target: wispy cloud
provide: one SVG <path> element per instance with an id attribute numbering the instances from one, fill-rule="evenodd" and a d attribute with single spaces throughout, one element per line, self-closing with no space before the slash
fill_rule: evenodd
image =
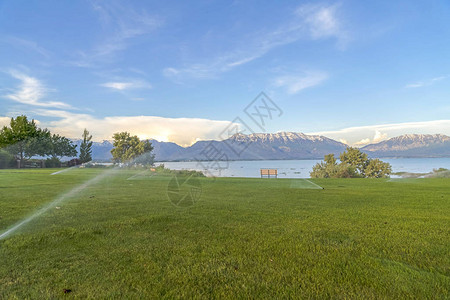
<path id="1" fill-rule="evenodd" d="M 304 89 L 315 86 L 320 84 L 328 78 L 328 74 L 321 72 L 307 72 L 303 75 L 291 75 L 281 76 L 274 79 L 273 85 L 277 87 L 282 87 L 286 88 L 288 94 L 295 94 L 299 92 Z"/>
<path id="2" fill-rule="evenodd" d="M 308 25 L 307 28 L 312 38 L 317 39 L 335 37 L 343 48 L 348 41 L 348 36 L 347 32 L 343 30 L 341 22 L 337 19 L 337 11 L 340 6 L 336 4 L 332 5 L 310 4 L 300 6 L 296 11 L 296 14 L 302 19 L 304 23 Z"/>
<path id="3" fill-rule="evenodd" d="M 168 118 L 152 116 L 116 116 L 100 118 L 87 114 L 74 113 L 60 110 L 43 109 L 33 110 L 34 114 L 50 117 L 59 118 L 55 121 L 45 122 L 41 124 L 56 133 L 73 138 L 79 138 L 84 128 L 88 129 L 97 141 L 106 140 L 110 140 L 115 132 L 127 131 L 142 138 L 152 138 L 161 141 L 174 142 L 183 146 L 187 146 L 192 144 L 199 140 L 204 140 L 217 139 L 223 130 L 229 125 L 229 121 L 224 121 L 195 118 Z"/>
<path id="4" fill-rule="evenodd" d="M 254 37 L 242 40 L 234 50 L 211 59 L 207 62 L 192 64 L 180 68 L 170 67 L 164 69 L 163 74 L 176 80 L 184 77 L 199 78 L 215 78 L 221 73 L 229 71 L 234 68 L 248 63 L 263 56 L 274 48 L 280 47 L 297 41 L 301 39 L 320 39 L 333 38 L 337 40 L 340 47 L 342 47 L 348 42 L 348 35 L 342 26 L 337 13 L 338 9 L 338 5 L 328 5 L 316 4 L 299 6 L 293 15 L 287 17 L 288 21 L 274 29 L 270 31 L 253 33 Z"/>
<path id="5" fill-rule="evenodd" d="M 409 84 L 406 85 L 405 88 L 418 88 L 432 85 L 437 82 L 441 81 L 447 78 L 449 76 L 439 76 L 441 77 L 436 77 L 428 80 L 422 81 L 417 82 Z"/>
<path id="6" fill-rule="evenodd" d="M 138 80 L 134 80 L 136 81 L 120 82 L 108 82 L 101 84 L 101 86 L 115 90 L 121 91 L 133 89 L 148 89 L 152 88 L 151 84 L 148 83 L 144 81 Z"/>
<path id="7" fill-rule="evenodd" d="M 37 43 L 33 41 L 21 38 L 10 36 L 8 36 L 3 39 L 3 41 L 18 48 L 31 50 L 45 57 L 46 58 L 50 58 L 51 54 L 48 50 L 44 48 Z"/>
<path id="8" fill-rule="evenodd" d="M 116 53 L 124 50 L 129 47 L 130 41 L 140 36 L 143 36 L 153 31 L 158 27 L 162 26 L 163 22 L 160 17 L 150 15 L 144 10 L 138 12 L 129 6 L 123 6 L 116 2 L 110 1 L 91 1 L 93 9 L 98 13 L 100 22 L 104 28 L 104 32 L 102 35 L 106 37 L 101 41 L 91 51 L 78 51 L 79 59 L 70 63 L 76 66 L 83 67 L 90 67 L 94 64 L 100 61 L 110 60 Z"/>
<path id="9" fill-rule="evenodd" d="M 441 134 L 450 135 L 450 120 L 433 120 L 435 121 L 411 122 L 387 124 L 353 127 L 345 128 L 338 130 L 315 132 L 309 134 L 317 134 L 326 136 L 338 140 L 345 141 L 347 144 L 355 146 L 363 146 L 372 143 L 376 143 L 386 139 L 405 134 Z"/>
<path id="10" fill-rule="evenodd" d="M 67 109 L 72 107 L 70 105 L 62 102 L 52 101 L 41 101 L 48 93 L 49 89 L 44 86 L 38 79 L 14 70 L 8 72 L 11 76 L 21 81 L 21 84 L 11 93 L 4 96 L 5 98 L 24 104 L 43 107 L 63 108 Z"/>

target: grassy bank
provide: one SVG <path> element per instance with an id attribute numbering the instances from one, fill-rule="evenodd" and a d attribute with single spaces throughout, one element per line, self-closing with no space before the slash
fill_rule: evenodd
<path id="1" fill-rule="evenodd" d="M 261 298 L 290 297 L 415 298 L 446 298 L 450 288 L 450 179 L 444 178 L 397 180 L 373 179 L 333 179 L 311 180 L 325 189 L 304 189 L 292 179 L 198 178 L 202 193 L 193 206 L 176 207 L 168 200 L 167 189 L 172 176 L 136 176 L 138 171 L 121 170 L 83 188 L 0 242 L 0 298 L 49 298 L 63 296 L 63 289 L 71 289 L 70 297 L 91 298 L 129 297 L 134 298 L 186 297 L 215 298 L 257 297 Z M 51 170 L 0 170 L 0 233 L 73 188 L 93 178 L 106 170 L 81 169 L 50 176 Z"/>

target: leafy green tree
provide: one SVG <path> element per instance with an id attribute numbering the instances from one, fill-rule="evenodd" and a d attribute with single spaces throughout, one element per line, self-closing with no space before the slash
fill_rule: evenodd
<path id="1" fill-rule="evenodd" d="M 92 148 L 93 142 L 91 141 L 92 137 L 87 130 L 88 129 L 84 129 L 84 131 L 82 135 L 83 140 L 80 146 L 80 156 L 79 158 L 82 163 L 84 163 L 88 162 L 92 160 Z"/>
<path id="2" fill-rule="evenodd" d="M 374 178 L 379 178 L 388 177 L 391 172 L 391 167 L 389 163 L 385 163 L 378 159 L 369 159 L 367 155 L 356 148 L 349 147 L 344 152 L 340 154 L 340 163 L 338 164 L 333 154 L 325 155 L 324 162 L 321 162 L 315 165 L 309 175 L 313 178 L 355 178 L 359 177 Z"/>
<path id="3" fill-rule="evenodd" d="M 392 171 L 391 165 L 378 159 L 371 159 L 368 164 L 365 170 L 365 176 L 368 178 L 384 178 L 389 177 Z"/>
<path id="4" fill-rule="evenodd" d="M 355 167 L 346 163 L 342 163 L 338 164 L 334 154 L 325 155 L 324 161 L 317 164 L 313 167 L 313 171 L 309 174 L 313 178 L 346 178 L 359 177 Z"/>
<path id="5" fill-rule="evenodd" d="M 340 154 L 340 161 L 354 167 L 359 173 L 363 178 L 364 176 L 365 168 L 366 168 L 369 162 L 367 154 L 362 152 L 357 148 L 352 147 L 348 147 L 344 152 Z"/>
<path id="6" fill-rule="evenodd" d="M 49 149 L 49 155 L 52 156 L 52 161 L 55 162 L 60 162 L 60 158 L 64 156 L 71 157 L 75 157 L 77 154 L 76 145 L 74 145 L 72 141 L 65 137 L 61 136 L 57 134 L 53 134 L 50 138 L 47 146 Z"/>
<path id="7" fill-rule="evenodd" d="M 321 162 L 317 164 L 313 167 L 313 171 L 311 173 L 311 177 L 318 178 L 332 178 L 337 172 L 338 165 L 335 157 L 334 154 L 327 154 L 329 155 L 325 155 L 324 162 Z"/>
<path id="8" fill-rule="evenodd" d="M 362 176 L 357 172 L 357 171 L 355 167 L 346 163 L 341 162 L 337 167 L 337 171 L 334 175 L 334 178 L 357 178 Z"/>
<path id="9" fill-rule="evenodd" d="M 113 143 L 114 148 L 111 151 L 112 156 L 115 163 L 128 163 L 132 162 L 149 165 L 153 164 L 153 156 L 150 154 L 153 149 L 151 143 L 147 140 L 142 141 L 136 136 L 132 136 L 127 132 L 120 132 L 113 135 L 114 142 Z"/>
<path id="10" fill-rule="evenodd" d="M 26 116 L 22 115 L 11 119 L 9 127 L 5 126 L 0 131 L 0 148 L 4 148 L 8 152 L 13 155 L 14 155 L 15 159 L 19 160 L 19 167 L 22 167 L 25 161 L 36 155 L 45 156 L 49 153 L 48 143 L 50 136 L 50 132 L 46 129 L 39 129 L 34 120 L 29 121 Z"/>

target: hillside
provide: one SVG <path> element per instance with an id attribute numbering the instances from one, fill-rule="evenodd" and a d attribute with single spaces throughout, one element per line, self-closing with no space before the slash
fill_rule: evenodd
<path id="1" fill-rule="evenodd" d="M 374 157 L 446 157 L 450 156 L 450 137 L 442 134 L 407 134 L 374 144 L 368 145 L 360 149 Z"/>

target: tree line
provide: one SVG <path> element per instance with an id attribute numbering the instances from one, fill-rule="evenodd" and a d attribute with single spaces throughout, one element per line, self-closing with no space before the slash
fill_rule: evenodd
<path id="1" fill-rule="evenodd" d="M 77 146 L 69 139 L 58 134 L 53 134 L 47 129 L 40 129 L 34 120 L 28 120 L 27 116 L 22 115 L 15 118 L 11 118 L 9 126 L 4 126 L 0 131 L 0 167 L 6 168 L 11 167 L 23 168 L 26 162 L 32 158 L 37 156 L 47 158 L 46 162 L 48 166 L 57 167 L 61 166 L 61 157 L 75 157 L 79 154 L 76 149 Z M 92 160 L 91 153 L 92 142 L 89 140 L 93 137 L 85 130 L 86 139 L 84 139 L 81 148 L 81 153 L 79 161 L 82 163 Z"/>
<path id="2" fill-rule="evenodd" d="M 58 134 L 53 134 L 47 129 L 40 129 L 34 120 L 28 120 L 27 116 L 22 115 L 15 118 L 11 118 L 9 126 L 4 126 L 0 131 L 0 168 L 23 168 L 26 162 L 30 160 L 34 157 L 42 157 L 47 158 L 45 161 L 47 167 L 60 167 L 62 157 L 75 157 L 78 155 L 77 146 L 69 139 Z M 113 134 L 113 148 L 111 151 L 114 163 L 148 165 L 153 165 L 154 159 L 152 152 L 153 148 L 151 144 L 148 140 L 140 140 L 137 136 L 133 136 L 127 132 L 121 132 Z M 73 164 L 80 164 L 92 161 L 92 147 L 93 145 L 92 136 L 86 128 L 82 135 L 82 140 L 79 151 L 79 157 L 73 160 Z"/>

